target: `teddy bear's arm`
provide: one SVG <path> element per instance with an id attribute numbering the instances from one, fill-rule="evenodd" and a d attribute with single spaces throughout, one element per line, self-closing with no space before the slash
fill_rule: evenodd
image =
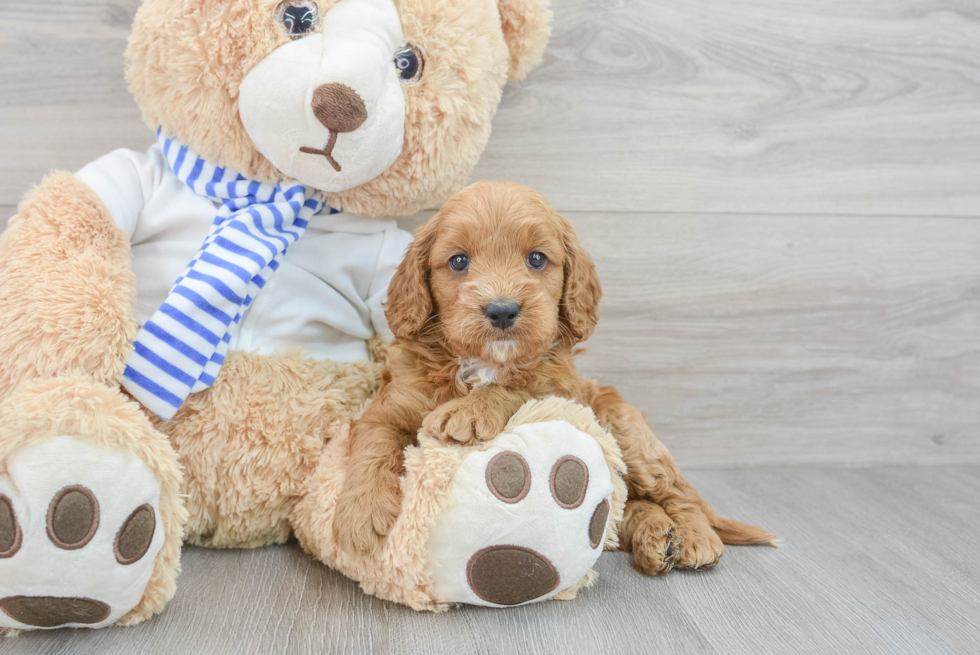
<path id="1" fill-rule="evenodd" d="M 128 235 L 116 226 L 108 209 L 91 188 L 69 173 L 54 173 L 26 196 L 0 239 L 0 396 L 4 396 L 23 380 L 73 372 L 91 376 L 96 382 L 111 383 L 119 377 L 136 331 L 133 309 L 135 301 L 135 280 L 130 267 L 130 245 Z"/>
<path id="2" fill-rule="evenodd" d="M 154 145 L 146 153 L 125 149 L 117 149 L 88 164 L 76 172 L 75 176 L 89 187 L 102 201 L 116 225 L 125 231 L 132 241 L 148 200 L 152 198 L 161 186 L 163 175 L 169 168 L 161 150 Z M 167 198 L 169 204 L 175 203 L 178 198 Z"/>

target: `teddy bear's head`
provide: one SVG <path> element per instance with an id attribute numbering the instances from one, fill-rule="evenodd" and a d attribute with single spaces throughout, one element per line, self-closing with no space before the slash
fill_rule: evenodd
<path id="1" fill-rule="evenodd" d="M 506 80 L 520 79 L 539 60 L 550 31 L 547 0 L 179 0 L 144 0 L 136 18 L 127 54 L 130 87 L 148 125 L 175 136 L 205 158 L 266 183 L 286 177 L 326 192 L 331 206 L 366 214 L 408 214 L 443 200 L 463 185 L 489 138 L 490 124 Z"/>

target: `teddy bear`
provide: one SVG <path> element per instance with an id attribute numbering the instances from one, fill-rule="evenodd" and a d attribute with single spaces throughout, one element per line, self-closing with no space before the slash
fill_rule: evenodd
<path id="1" fill-rule="evenodd" d="M 503 606 L 572 594 L 591 579 L 590 568 L 602 547 L 613 545 L 623 509 L 622 464 L 614 444 L 586 411 L 551 399 L 527 406 L 499 437 L 472 451 L 423 441 L 406 455 L 405 512 L 381 564 L 348 559 L 329 542 L 329 506 L 342 479 L 348 426 L 377 391 L 388 329 L 383 310 L 389 282 L 411 238 L 390 218 L 437 205 L 462 186 L 485 146 L 505 82 L 521 79 L 540 58 L 550 32 L 547 0 L 144 0 L 134 22 L 126 56 L 129 87 L 157 141 L 144 153 L 118 149 L 73 173 L 53 173 L 25 197 L 0 240 L 0 629 L 133 625 L 161 611 L 175 592 L 182 542 L 217 548 L 259 547 L 298 536 L 305 550 L 363 582 L 366 590 L 420 609 L 440 609 L 455 601 Z M 555 465 L 556 450 L 530 448 L 556 420 L 596 484 L 581 488 L 582 510 L 564 517 L 581 536 L 575 549 L 547 556 L 532 547 L 452 555 L 454 539 L 467 524 L 465 506 L 509 493 L 523 474 L 535 479 Z M 534 488 L 500 517 L 529 528 L 556 513 L 545 492 Z M 520 590 L 501 582 L 515 562 L 534 565 L 553 562 L 549 575 Z"/>

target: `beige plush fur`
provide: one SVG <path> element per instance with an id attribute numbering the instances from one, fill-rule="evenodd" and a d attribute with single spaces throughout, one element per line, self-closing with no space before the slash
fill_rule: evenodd
<path id="1" fill-rule="evenodd" d="M 294 508 L 293 523 L 296 534 L 304 550 L 350 577 L 360 581 L 364 590 L 379 597 L 408 605 L 417 610 L 444 611 L 448 606 L 435 600 L 430 593 L 431 580 L 425 570 L 425 549 L 429 526 L 449 498 L 449 486 L 465 455 L 464 449 L 438 449 L 431 452 L 415 449 L 406 453 L 406 472 L 403 482 L 405 494 L 401 519 L 392 531 L 385 548 L 371 557 L 349 556 L 339 549 L 331 533 L 337 497 L 344 483 L 349 453 L 349 429 L 345 428 L 327 447 L 317 469 L 309 479 L 304 499 Z"/>
<path id="2" fill-rule="evenodd" d="M 262 356 L 240 352 L 230 352 L 214 386 L 190 398 L 170 423 L 157 420 L 157 427 L 169 437 L 185 467 L 187 504 L 191 517 L 184 537 L 189 543 L 219 548 L 252 547 L 285 542 L 291 534 L 290 513 L 303 494 L 306 479 L 318 464 L 325 443 L 342 431 L 376 391 L 381 365 L 367 361 L 348 364 L 312 360 L 297 348 L 279 355 Z"/>
<path id="3" fill-rule="evenodd" d="M 427 546 L 430 528 L 451 499 L 450 489 L 454 477 L 464 459 L 473 452 L 491 447 L 485 442 L 471 446 L 449 445 L 433 438 L 419 437 L 419 445 L 407 447 L 405 454 L 405 472 L 400 481 L 403 498 L 401 511 L 381 550 L 368 554 L 353 554 L 340 549 L 332 534 L 335 506 L 346 477 L 349 455 L 349 430 L 345 429 L 340 436 L 328 445 L 317 469 L 309 480 L 305 498 L 297 505 L 293 518 L 297 536 L 306 551 L 359 582 L 366 593 L 408 605 L 416 610 L 445 611 L 449 606 L 432 595 L 432 579 L 427 556 Z M 595 438 L 602 448 L 614 486 L 605 543 L 606 550 L 618 548 L 617 532 L 626 500 L 625 467 L 619 449 L 611 435 L 599 426 L 591 410 L 568 400 L 552 397 L 547 399 L 530 401 L 514 414 L 504 431 L 508 432 L 521 425 L 562 419 Z M 557 600 L 571 600 L 581 588 L 590 585 L 596 575 L 591 570 L 584 578 L 557 596 Z"/>
<path id="4" fill-rule="evenodd" d="M 21 380 L 69 373 L 86 374 L 102 384 L 116 380 L 123 371 L 123 362 L 131 351 L 136 328 L 132 315 L 135 299 L 135 279 L 130 269 L 130 248 L 127 234 L 115 227 L 105 206 L 89 188 L 69 173 L 53 174 L 26 196 L 0 239 L 0 400 Z"/>
<path id="5" fill-rule="evenodd" d="M 551 32 L 550 26 L 551 12 L 538 0 L 503 0 L 499 2 L 502 26 L 510 53 L 509 80 L 521 80 L 526 76 L 532 67 L 539 63 Z"/>

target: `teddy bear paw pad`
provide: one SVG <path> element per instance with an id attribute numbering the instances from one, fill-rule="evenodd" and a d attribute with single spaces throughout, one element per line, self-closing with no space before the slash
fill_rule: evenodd
<path id="1" fill-rule="evenodd" d="M 531 549 L 517 546 L 498 545 L 482 549 L 470 559 L 467 569 L 467 578 L 470 588 L 482 599 L 494 604 L 503 605 L 516 605 L 542 597 L 555 589 L 560 581 L 559 573 L 552 563 L 545 557 Z"/>
<path id="2" fill-rule="evenodd" d="M 69 627 L 102 627 L 118 620 L 138 604 L 153 571 L 155 557 L 165 540 L 159 517 L 159 483 L 146 465 L 129 451 L 105 449 L 69 436 L 60 436 L 20 448 L 9 456 L 0 472 L 0 627 L 21 629 Z"/>
<path id="3" fill-rule="evenodd" d="M 611 475 L 602 450 L 594 438 L 562 421 L 525 424 L 486 443 L 484 450 L 476 450 L 464 459 L 452 483 L 452 502 L 432 527 L 428 548 L 434 595 L 443 601 L 502 607 L 546 600 L 576 584 L 588 573 L 603 549 L 613 488 Z"/>

